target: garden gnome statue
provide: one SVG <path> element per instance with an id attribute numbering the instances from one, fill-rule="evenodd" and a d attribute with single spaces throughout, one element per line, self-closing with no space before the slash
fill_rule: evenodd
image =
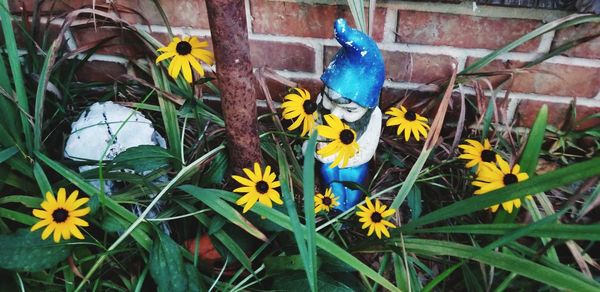
<path id="1" fill-rule="evenodd" d="M 382 122 L 382 113 L 378 106 L 380 93 L 385 77 L 385 70 L 382 56 L 375 42 L 368 36 L 362 32 L 350 27 L 344 18 L 335 20 L 334 29 L 335 38 L 342 46 L 321 77 L 324 84 L 324 88 L 317 98 L 318 123 L 323 125 L 323 116 L 333 114 L 355 131 L 359 150 L 349 159 L 347 164 L 330 167 L 338 154 L 325 157 L 315 153 L 315 157 L 321 162 L 320 169 L 324 183 L 331 188 L 333 193 L 338 199 L 339 205 L 335 208 L 343 212 L 353 207 L 361 200 L 362 191 L 346 187 L 339 181 L 347 181 L 362 185 L 366 179 L 368 171 L 368 163 L 374 155 L 378 145 Z M 326 146 L 327 142 L 317 142 L 317 151 Z M 319 137 L 318 141 L 324 141 L 324 137 Z"/>

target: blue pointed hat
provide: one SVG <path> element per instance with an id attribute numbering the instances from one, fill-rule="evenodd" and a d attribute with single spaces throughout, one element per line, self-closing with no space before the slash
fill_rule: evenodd
<path id="1" fill-rule="evenodd" d="M 362 106 L 370 108 L 376 107 L 379 102 L 379 98 L 385 77 L 385 69 L 382 55 L 376 44 L 369 36 L 358 30 L 351 28 L 343 18 L 340 18 L 335 21 L 334 28 L 335 38 L 342 46 L 321 77 L 325 85 L 337 92 L 346 98 L 353 101 Z"/>

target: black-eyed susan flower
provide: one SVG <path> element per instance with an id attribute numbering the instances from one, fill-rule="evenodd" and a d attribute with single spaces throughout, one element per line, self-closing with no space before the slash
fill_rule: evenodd
<path id="1" fill-rule="evenodd" d="M 283 110 L 282 114 L 284 119 L 297 119 L 288 128 L 290 131 L 302 126 L 301 136 L 305 136 L 313 128 L 317 115 L 317 105 L 315 101 L 311 100 L 310 94 L 307 90 L 299 88 L 293 88 L 298 93 L 290 93 L 284 97 L 285 102 L 281 106 Z"/>
<path id="2" fill-rule="evenodd" d="M 427 137 L 429 126 L 427 123 L 428 119 L 412 111 L 408 110 L 402 105 L 400 109 L 393 107 L 386 111 L 386 114 L 391 116 L 393 116 L 386 121 L 386 126 L 398 126 L 397 130 L 397 134 L 399 137 L 403 131 L 405 140 L 405 141 L 409 141 L 412 132 L 413 137 L 419 142 L 421 134 L 425 138 Z"/>
<path id="3" fill-rule="evenodd" d="M 171 77 L 176 79 L 182 71 L 185 80 L 189 83 L 193 81 L 191 67 L 201 76 L 204 76 L 204 71 L 197 59 L 209 65 L 213 64 L 214 57 L 213 53 L 202 48 L 209 46 L 207 41 L 200 41 L 195 37 L 184 37 L 183 40 L 178 37 L 174 37 L 172 41 L 165 47 L 159 48 L 158 51 L 162 53 L 156 60 L 156 63 L 172 58 L 171 62 L 168 68 L 168 72 Z"/>
<path id="4" fill-rule="evenodd" d="M 383 204 L 377 198 L 374 206 L 369 197 L 366 197 L 365 201 L 367 206 L 361 205 L 357 206 L 362 210 L 355 213 L 360 217 L 359 222 L 363 222 L 362 229 L 369 228 L 367 236 L 370 236 L 374 231 L 380 240 L 383 233 L 386 237 L 390 237 L 388 227 L 395 228 L 395 225 L 384 219 L 395 213 L 395 209 L 390 209 L 386 210 L 387 206 Z"/>
<path id="5" fill-rule="evenodd" d="M 276 180 L 276 174 L 272 172 L 270 166 L 267 165 L 263 173 L 259 164 L 255 162 L 254 167 L 254 172 L 247 168 L 242 169 L 248 177 L 248 179 L 240 176 L 234 175 L 231 177 L 244 186 L 237 188 L 233 191 L 246 194 L 236 201 L 236 205 L 245 205 L 243 209 L 243 213 L 246 213 L 257 201 L 266 206 L 272 207 L 272 202 L 279 204 L 283 204 L 279 193 L 274 189 L 280 186 L 280 182 Z"/>
<path id="6" fill-rule="evenodd" d="M 79 239 L 84 239 L 83 235 L 77 226 L 86 227 L 90 225 L 80 217 L 87 215 L 90 211 L 89 207 L 78 209 L 89 201 L 89 198 L 78 198 L 78 190 L 73 191 L 66 199 L 66 190 L 60 187 L 56 199 L 51 192 L 47 192 L 45 200 L 40 204 L 43 210 L 37 209 L 33 209 L 33 215 L 42 220 L 32 226 L 31 231 L 34 231 L 45 226 L 47 226 L 42 233 L 42 239 L 46 239 L 53 233 L 54 242 L 59 243 L 62 237 L 66 240 L 70 239 L 71 235 Z"/>
<path id="7" fill-rule="evenodd" d="M 339 202 L 337 201 L 337 197 L 333 194 L 331 188 L 327 188 L 324 195 L 320 193 L 316 194 L 314 198 L 315 206 L 315 213 L 317 213 L 321 211 L 328 212 L 333 208 L 339 205 Z"/>
<path id="8" fill-rule="evenodd" d="M 472 182 L 473 185 L 480 188 L 473 193 L 479 195 L 487 193 L 521 181 L 527 180 L 529 177 L 527 173 L 520 173 L 520 167 L 517 163 L 511 168 L 508 162 L 499 157 L 497 157 L 498 166 L 492 163 L 482 163 L 476 181 Z M 509 213 L 512 213 L 513 207 L 518 208 L 521 206 L 521 199 L 515 199 L 508 201 L 502 203 L 503 209 Z M 496 212 L 500 205 L 495 205 L 490 207 L 492 212 Z M 526 198 L 531 199 L 530 194 Z"/>
<path id="9" fill-rule="evenodd" d="M 457 158 L 468 160 L 465 166 L 467 168 L 471 168 L 480 165 L 484 162 L 493 164 L 497 162 L 501 157 L 494 151 L 493 151 L 490 143 L 488 139 L 485 139 L 483 144 L 475 140 L 470 139 L 466 139 L 467 144 L 462 144 L 457 147 L 461 148 L 464 152 Z"/>
<path id="10" fill-rule="evenodd" d="M 347 165 L 349 159 L 355 155 L 359 149 L 359 145 L 356 141 L 356 133 L 349 126 L 345 124 L 335 115 L 330 114 L 323 117 L 328 126 L 322 125 L 317 126 L 317 130 L 320 136 L 333 140 L 324 147 L 318 150 L 317 149 L 317 154 L 326 157 L 337 154 L 337 156 L 330 165 L 330 169 L 339 165 L 343 167 Z"/>

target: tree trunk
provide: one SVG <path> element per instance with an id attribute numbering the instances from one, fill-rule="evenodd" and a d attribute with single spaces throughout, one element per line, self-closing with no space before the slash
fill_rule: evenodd
<path id="1" fill-rule="evenodd" d="M 255 162 L 261 162 L 262 158 L 259 142 L 257 124 L 256 94 L 254 85 L 248 38 L 244 1 L 238 0 L 206 0 L 208 15 L 216 63 L 218 83 L 221 91 L 221 106 L 225 121 L 230 163 L 233 171 L 237 173 L 241 172 L 241 168 L 249 167 Z"/>

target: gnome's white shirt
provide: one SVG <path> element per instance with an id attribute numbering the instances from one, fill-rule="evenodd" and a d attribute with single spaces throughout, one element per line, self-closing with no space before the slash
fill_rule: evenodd
<path id="1" fill-rule="evenodd" d="M 364 164 L 370 161 L 375 154 L 379 141 L 382 125 L 382 112 L 378 107 L 374 107 L 367 126 L 364 132 L 357 140 L 359 146 L 359 150 L 353 157 L 348 160 L 348 164 L 344 167 L 338 166 L 341 168 L 345 168 L 357 166 Z M 326 96 L 320 94 L 317 98 L 317 103 L 323 102 L 323 107 L 329 110 L 334 115 L 343 120 L 350 122 L 354 122 L 362 118 L 368 109 L 353 102 L 346 104 L 337 104 L 333 102 Z M 323 163 L 332 163 L 338 155 L 336 154 L 325 157 L 319 155 L 315 150 L 315 157 Z M 330 97 L 340 95 L 326 87 L 325 90 Z M 318 142 L 316 146 L 318 150 L 326 146 L 328 142 Z M 326 139 L 320 135 L 317 140 L 322 141 Z"/>

